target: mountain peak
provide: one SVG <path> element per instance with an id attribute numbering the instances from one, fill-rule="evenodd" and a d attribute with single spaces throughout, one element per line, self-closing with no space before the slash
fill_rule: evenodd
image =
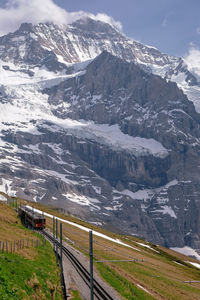
<path id="1" fill-rule="evenodd" d="M 21 33 L 26 33 L 33 32 L 33 27 L 32 23 L 22 23 L 19 28 L 16 32 Z"/>
<path id="2" fill-rule="evenodd" d="M 49 201 L 53 204 L 64 205 L 72 214 L 76 211 L 85 216 L 94 216 L 95 220 L 113 222 L 130 233 L 145 236 L 154 241 L 173 246 L 183 246 L 185 241 L 194 247 L 196 241 L 200 244 L 200 234 L 197 220 L 199 219 L 198 204 L 200 192 L 199 178 L 200 150 L 199 115 L 195 112 L 193 105 L 174 83 L 168 81 L 175 78 L 180 82 L 185 75 L 186 66 L 181 64 L 178 58 L 173 58 L 151 48 L 129 39 L 105 22 L 87 17 L 78 20 L 66 28 L 59 27 L 52 23 L 42 23 L 35 25 L 24 23 L 16 32 L 0 38 L 0 112 L 1 122 L 0 135 L 1 163 L 0 170 L 2 174 L 1 186 L 7 190 L 13 188 L 19 196 L 26 196 L 35 201 Z M 166 77 L 166 80 L 151 73 Z M 118 222 L 119 214 L 122 222 Z"/>
<path id="3" fill-rule="evenodd" d="M 95 18 L 87 17 L 83 17 L 72 23 L 71 26 L 75 27 L 83 31 L 83 32 L 92 33 L 99 33 L 104 34 L 102 33 L 112 34 L 116 34 L 117 32 L 117 31 L 113 26 L 106 22 L 98 20 L 93 19 Z"/>

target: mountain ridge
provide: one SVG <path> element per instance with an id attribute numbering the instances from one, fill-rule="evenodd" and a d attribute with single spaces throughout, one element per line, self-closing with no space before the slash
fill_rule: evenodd
<path id="1" fill-rule="evenodd" d="M 68 35 L 54 24 L 24 25 L 16 32 L 0 39 L 0 60 L 1 83 L 0 87 L 1 129 L 1 162 L 0 169 L 2 176 L 0 188 L 35 201 L 51 203 L 68 209 L 71 213 L 100 223 L 105 227 L 111 224 L 120 230 L 144 237 L 152 241 L 169 246 L 182 246 L 186 244 L 195 248 L 200 248 L 200 242 L 198 224 L 199 207 L 198 196 L 200 194 L 198 172 L 200 140 L 199 133 L 199 115 L 196 111 L 193 104 L 175 83 L 166 78 L 166 73 L 173 67 L 172 74 L 180 62 L 180 58 L 168 58 L 164 56 L 159 60 L 160 51 L 135 43 L 131 41 L 127 51 L 128 39 L 106 24 L 93 21 L 92 34 L 85 29 L 91 26 L 90 19 L 82 23 L 78 21 L 68 27 Z M 102 34 L 98 29 L 108 30 L 106 39 L 102 41 Z M 150 71 L 150 67 L 155 64 L 157 76 Z M 110 29 L 115 39 L 108 43 Z M 146 63 L 142 64 L 146 54 Z M 121 223 L 117 222 L 121 216 Z M 112 48 L 111 54 L 107 51 Z M 139 53 L 137 58 L 134 53 Z M 130 56 L 132 61 L 127 61 Z"/>
<path id="2" fill-rule="evenodd" d="M 21 29 L 0 38 L 0 57 L 4 60 L 12 60 L 16 54 L 18 57 L 15 62 L 19 61 L 23 64 L 24 54 L 28 51 L 29 59 L 25 62 L 32 68 L 39 63 L 39 67 L 43 66 L 54 72 L 59 72 L 66 69 L 66 64 L 69 73 L 71 71 L 70 64 L 92 59 L 105 50 L 129 62 L 133 61 L 141 66 L 147 72 L 151 72 L 169 80 L 177 82 L 180 88 L 186 93 L 190 100 L 194 102 L 196 109 L 200 112 L 200 103 L 195 99 L 200 97 L 200 89 L 198 79 L 189 70 L 184 59 L 162 53 L 152 46 L 147 46 L 128 38 L 122 33 L 107 23 L 96 21 L 88 17 L 77 21 L 71 24 L 65 29 L 51 23 L 42 23 L 33 26 L 26 24 L 22 25 Z M 5 40 L 10 44 L 12 50 L 3 47 Z M 29 47 L 25 50 L 24 38 L 30 43 Z M 98 28 L 104 28 L 104 33 L 98 32 Z M 18 41 L 16 38 L 12 41 L 13 34 L 18 36 Z M 24 36 L 22 28 L 26 29 L 26 36 Z M 92 27 L 92 33 L 86 30 Z M 111 33 L 106 35 L 106 30 Z M 34 64 L 31 66 L 31 61 Z M 20 59 L 20 52 L 22 56 Z"/>

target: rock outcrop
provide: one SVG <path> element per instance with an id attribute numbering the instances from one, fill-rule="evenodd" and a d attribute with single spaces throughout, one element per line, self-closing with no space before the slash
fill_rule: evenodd
<path id="1" fill-rule="evenodd" d="M 198 249 L 200 245 L 199 217 L 200 213 L 199 197 L 200 133 L 200 117 L 193 104 L 175 82 L 169 80 L 183 73 L 188 86 L 198 86 L 197 80 L 188 70 L 182 59 L 165 55 L 155 49 L 130 40 L 107 24 L 89 19 L 82 19 L 72 24 L 65 30 L 51 24 L 41 24 L 34 26 L 25 23 L 16 32 L 0 38 L 0 112 L 1 120 L 0 133 L 0 190 L 32 200 L 50 204 L 62 208 L 67 212 L 118 231 L 140 236 L 150 241 L 171 247 L 188 245 Z"/>

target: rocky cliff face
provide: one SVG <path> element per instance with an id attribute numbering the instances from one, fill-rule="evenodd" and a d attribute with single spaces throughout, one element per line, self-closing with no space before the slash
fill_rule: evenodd
<path id="1" fill-rule="evenodd" d="M 52 24 L 40 24 L 36 26 L 24 24 L 16 32 L 0 38 L 0 115 L 1 119 L 0 132 L 0 168 L 1 176 L 0 189 L 32 200 L 51 204 L 60 207 L 73 214 L 112 229 L 144 237 L 148 240 L 169 246 L 190 246 L 200 249 L 199 217 L 200 213 L 199 198 L 200 133 L 199 128 L 200 118 L 193 104 L 176 84 L 170 80 L 183 73 L 188 86 L 198 87 L 198 82 L 189 72 L 182 59 L 164 55 L 155 49 L 130 40 L 107 24 L 89 19 L 84 19 L 76 22 L 64 30 Z"/>

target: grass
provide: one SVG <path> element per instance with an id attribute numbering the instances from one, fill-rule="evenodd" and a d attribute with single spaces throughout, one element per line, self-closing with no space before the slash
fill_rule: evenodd
<path id="1" fill-rule="evenodd" d="M 2 242 L 7 240 L 8 244 L 16 242 L 20 240 L 28 241 L 26 240 L 28 239 L 34 242 L 39 238 L 29 230 L 22 225 L 20 220 L 17 216 L 15 211 L 12 208 L 5 204 L 0 202 L 0 241 Z M 24 256 L 25 257 L 30 259 L 34 259 L 37 254 L 37 252 L 34 248 L 30 247 L 25 247 L 24 249 L 20 249 L 16 250 L 17 253 Z"/>
<path id="2" fill-rule="evenodd" d="M 150 295 L 149 295 L 140 289 L 133 285 L 133 284 L 117 273 L 111 268 L 105 265 L 101 264 L 99 264 L 97 268 L 99 272 L 104 279 L 106 281 L 122 296 L 126 299 L 131 300 L 139 300 L 137 299 L 149 300 L 156 299 Z"/>
<path id="3" fill-rule="evenodd" d="M 48 243 L 44 248 L 40 247 L 37 249 L 38 253 L 36 259 L 32 260 L 23 257 L 17 254 L 6 253 L 0 255 L 0 299 L 44 299 L 62 299 L 61 295 L 59 275 L 59 271 L 55 263 L 55 259 L 50 245 Z"/>
<path id="4" fill-rule="evenodd" d="M 81 299 L 80 294 L 78 290 L 72 290 L 72 300 L 82 300 L 82 297 Z"/>
<path id="5" fill-rule="evenodd" d="M 115 263 L 107 261 L 106 266 L 113 271 L 117 278 L 118 275 L 125 279 L 134 286 L 140 285 L 150 292 L 155 299 L 200 299 L 200 283 L 192 284 L 187 284 L 182 281 L 189 279 L 200 280 L 200 272 L 195 268 L 185 265 L 181 266 L 168 259 L 168 255 L 162 257 L 159 253 L 151 254 L 151 250 L 146 249 L 140 253 L 134 253 L 135 257 L 140 258 L 142 254 L 144 261 L 132 262 L 119 262 Z M 128 249 L 121 249 L 121 253 L 113 251 L 111 252 L 102 251 L 96 247 L 95 254 L 100 261 L 100 256 L 105 260 L 119 260 L 123 257 L 127 257 L 133 251 Z M 102 266 L 97 263 L 97 268 L 102 276 Z M 125 298 L 129 299 L 127 295 Z M 112 250 L 118 249 L 116 248 Z"/>
<path id="6" fill-rule="evenodd" d="M 14 253 L 5 253 L 0 252 L 0 299 L 4 300 L 37 299 L 50 299 L 61 300 L 62 298 L 59 269 L 56 264 L 55 256 L 52 250 L 51 245 L 47 242 L 43 245 L 42 237 L 38 234 L 32 232 L 22 226 L 13 209 L 6 204 L 0 203 L 0 240 L 2 241 L 6 239 L 9 242 L 20 240 L 27 238 L 34 241 L 41 240 L 41 246 L 37 247 L 29 247 L 25 246 L 24 249 L 19 249 Z"/>
<path id="7" fill-rule="evenodd" d="M 123 236 L 109 232 L 103 229 L 87 223 L 74 217 L 61 214 L 58 210 L 36 203 L 31 203 L 37 208 L 61 218 L 74 222 L 105 234 L 115 239 L 119 239 L 133 248 L 130 248 L 111 242 L 100 237 L 94 236 L 94 258 L 95 266 L 100 275 L 125 299 L 155 299 L 186 300 L 191 299 L 196 300 L 200 299 L 200 283 L 186 283 L 183 281 L 192 280 L 200 281 L 200 271 L 185 261 L 191 261 L 195 262 L 195 260 L 160 246 L 148 244 L 153 250 L 147 248 L 136 243 L 141 242 L 145 244 L 146 242 L 138 238 L 127 236 Z M 89 237 L 88 233 L 69 224 L 63 223 L 63 240 L 70 242 L 73 247 L 84 253 L 88 258 L 89 246 Z M 140 260 L 136 262 L 115 262 L 97 263 L 96 260 L 115 260 L 134 259 Z M 52 232 L 52 219 L 47 217 L 47 226 Z M 20 230 L 20 225 L 17 229 Z M 79 290 L 78 287 L 74 289 Z M 73 297 L 80 297 L 76 295 Z"/>

